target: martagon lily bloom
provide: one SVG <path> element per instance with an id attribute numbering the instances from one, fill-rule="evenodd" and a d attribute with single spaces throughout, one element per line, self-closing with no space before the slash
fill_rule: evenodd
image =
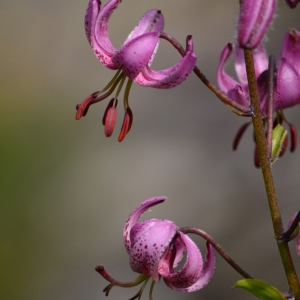
<path id="1" fill-rule="evenodd" d="M 163 278 L 167 286 L 174 290 L 184 292 L 191 292 L 199 290 L 209 282 L 213 275 L 215 267 L 215 258 L 211 244 L 206 243 L 207 251 L 206 261 L 204 262 L 201 254 L 196 244 L 171 221 L 158 219 L 152 219 L 138 222 L 139 218 L 146 210 L 155 205 L 165 201 L 167 197 L 155 197 L 144 201 L 131 213 L 126 222 L 124 228 L 123 235 L 125 247 L 130 257 L 130 265 L 133 271 L 141 274 L 135 281 L 128 283 L 122 283 L 114 279 L 107 274 L 102 265 L 95 268 L 110 283 L 104 290 L 107 296 L 113 286 L 130 287 L 143 283 L 139 292 L 131 299 L 140 298 L 143 291 L 150 277 L 152 281 L 150 291 L 150 299 L 152 299 L 153 285 Z M 181 269 L 175 271 L 174 269 L 185 257 L 185 262 Z"/>
<path id="2" fill-rule="evenodd" d="M 100 91 L 95 92 L 86 98 L 81 104 L 77 105 L 76 119 L 78 120 L 87 113 L 89 106 L 109 97 L 116 88 L 115 96 L 111 99 L 107 107 L 102 120 L 105 130 L 105 135 L 108 137 L 112 135 L 116 120 L 116 109 L 118 101 L 117 98 L 126 79 L 128 79 L 124 94 L 124 104 L 125 114 L 123 123 L 118 140 L 122 141 L 131 128 L 133 117 L 128 100 L 130 89 L 133 81 L 142 86 L 164 89 L 172 88 L 178 85 L 184 81 L 192 71 L 196 63 L 197 59 L 193 51 L 193 44 L 191 35 L 187 37 L 186 46 L 186 54 L 178 63 L 167 69 L 157 71 L 150 68 L 158 47 L 160 38 L 164 25 L 164 18 L 160 10 L 150 10 L 144 14 L 138 24 L 125 41 L 121 48 L 118 51 L 112 44 L 108 35 L 108 22 L 111 15 L 121 2 L 123 0 L 110 0 L 101 8 L 101 1 L 97 0 L 90 0 L 88 6 L 85 18 L 85 29 L 88 40 L 98 60 L 106 67 L 118 71 L 105 88 Z"/>
<path id="3" fill-rule="evenodd" d="M 300 34 L 296 29 L 291 29 L 284 37 L 281 51 L 279 64 L 274 73 L 274 108 L 275 114 L 274 123 L 274 127 L 278 124 L 286 123 L 289 127 L 291 135 L 291 144 L 290 151 L 292 152 L 296 149 L 297 141 L 296 127 L 287 121 L 282 110 L 288 108 L 300 103 Z M 220 89 L 236 102 L 245 106 L 250 106 L 248 84 L 243 53 L 243 49 L 239 47 L 235 47 L 229 43 L 224 48 L 220 56 L 220 61 L 217 73 L 217 79 Z M 258 90 L 260 99 L 260 105 L 263 118 L 267 118 L 268 105 L 267 101 L 268 81 L 268 58 L 262 42 L 253 52 L 253 56 L 257 81 Z M 225 70 L 225 65 L 233 50 L 235 55 L 235 68 L 239 82 L 228 75 Z M 234 151 L 236 150 L 240 139 L 250 123 L 246 123 L 240 129 L 237 134 L 233 144 Z M 287 136 L 281 154 L 286 150 L 288 142 Z M 255 149 L 255 164 L 259 166 L 257 151 Z"/>

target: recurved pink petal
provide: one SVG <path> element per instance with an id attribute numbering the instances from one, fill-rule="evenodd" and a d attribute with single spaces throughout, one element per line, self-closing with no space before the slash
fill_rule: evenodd
<path id="1" fill-rule="evenodd" d="M 228 97 L 229 97 L 237 103 L 242 105 L 245 106 L 249 106 L 250 104 L 248 97 L 247 87 L 245 85 L 244 89 L 241 85 L 236 85 L 235 88 L 232 89 L 227 92 Z M 246 90 L 246 91 L 244 90 L 245 88 Z"/>
<path id="2" fill-rule="evenodd" d="M 193 51 L 193 46 L 192 37 L 188 35 L 186 46 L 186 54 L 177 64 L 170 68 L 163 70 L 157 71 L 150 69 L 149 65 L 144 68 L 141 72 L 134 80 L 137 83 L 143 86 L 147 86 L 155 88 L 167 89 L 175 87 L 184 81 L 189 76 L 196 64 L 197 60 L 196 56 Z"/>
<path id="3" fill-rule="evenodd" d="M 93 50 L 97 57 L 103 65 L 110 69 L 118 69 L 118 66 L 112 61 L 112 57 L 113 57 L 116 51 L 109 38 L 108 33 L 108 22 L 110 17 L 112 13 L 117 7 L 121 2 L 123 0 L 111 0 L 104 5 L 101 10 L 99 4 L 99 11 L 95 22 L 94 18 L 97 10 L 96 6 L 96 2 L 101 3 L 97 0 L 90 0 L 91 5 L 90 11 L 88 7 L 87 16 L 91 16 L 91 20 L 89 24 L 88 30 L 90 37 L 90 43 Z"/>
<path id="4" fill-rule="evenodd" d="M 264 71 L 268 69 L 268 59 L 267 54 L 264 47 L 262 43 L 256 48 L 252 52 L 254 62 L 256 78 L 258 78 L 260 74 Z M 240 47 L 236 46 L 238 47 L 235 47 L 235 69 L 240 82 L 241 82 L 243 86 L 248 84 L 244 55 L 244 49 Z"/>
<path id="5" fill-rule="evenodd" d="M 233 45 L 229 42 L 222 51 L 220 56 L 219 67 L 218 65 L 217 76 L 217 82 L 221 90 L 226 93 L 230 90 L 234 89 L 239 83 L 231 77 L 225 72 L 225 65 L 233 50 Z"/>
<path id="6" fill-rule="evenodd" d="M 162 196 L 158 197 L 150 198 L 144 201 L 138 206 L 135 209 L 129 216 L 126 222 L 123 230 L 123 234 L 124 244 L 127 251 L 130 254 L 131 247 L 130 232 L 132 228 L 138 221 L 140 217 L 146 210 L 155 205 L 163 202 L 168 198 L 164 196 Z"/>
<path id="7" fill-rule="evenodd" d="M 170 243 L 174 237 L 178 229 L 174 222 L 167 220 L 162 220 L 158 219 L 153 221 L 149 220 L 143 221 L 137 224 L 131 229 L 135 231 L 131 238 L 130 263 L 132 270 L 139 273 L 151 276 L 154 281 L 158 283 L 160 276 L 158 270 L 158 266 L 162 257 L 168 249 Z M 138 227 L 138 230 L 135 230 L 135 226 L 139 226 Z M 152 224 L 147 223 L 150 221 Z M 141 233 L 138 231 L 141 230 Z"/>
<path id="8" fill-rule="evenodd" d="M 274 108 L 275 110 L 287 108 L 300 103 L 300 75 L 299 70 L 296 70 L 294 66 L 289 63 L 285 58 L 281 58 L 280 66 L 279 67 L 277 77 L 277 92 L 275 96 L 275 103 Z"/>
<path id="9" fill-rule="evenodd" d="M 85 20 L 85 30 L 87 38 L 93 48 L 91 39 L 92 39 L 95 37 L 91 35 L 94 34 L 95 25 L 97 17 L 101 8 L 101 1 L 99 0 L 90 0 L 86 11 Z"/>
<path id="10" fill-rule="evenodd" d="M 164 25 L 164 19 L 163 15 L 160 10 L 156 10 L 154 9 L 146 12 L 142 17 L 138 24 L 134 29 L 129 35 L 125 41 L 124 44 L 125 44 L 133 39 L 146 33 L 152 32 L 156 32 L 160 33 L 163 31 Z"/>
<path id="11" fill-rule="evenodd" d="M 211 279 L 214 273 L 215 268 L 216 264 L 215 256 L 214 255 L 212 245 L 208 243 L 206 243 L 207 250 L 207 254 L 205 263 L 201 273 L 200 277 L 197 282 L 188 288 L 187 287 L 186 292 L 191 292 L 196 291 L 204 287 Z"/>
<path id="12" fill-rule="evenodd" d="M 268 70 L 265 70 L 265 71 L 261 73 L 259 77 L 257 79 L 257 84 L 260 102 L 260 106 L 263 118 L 267 117 L 268 111 L 268 91 L 269 87 L 268 78 Z M 276 74 L 274 74 L 274 94 L 276 91 L 276 85 L 277 87 L 276 80 Z"/>
<path id="13" fill-rule="evenodd" d="M 189 291 L 189 288 L 193 286 L 200 278 L 203 266 L 203 261 L 202 256 L 196 244 L 186 235 L 180 232 L 178 237 L 185 246 L 187 254 L 186 260 L 184 265 L 179 271 L 175 272 L 170 268 L 169 270 L 164 267 L 159 267 L 159 272 L 164 279 L 165 282 L 171 289 L 179 291 Z M 174 257 L 167 252 L 163 259 L 161 261 L 160 266 L 167 265 L 169 262 L 169 265 L 173 265 L 172 258 Z M 171 249 L 170 251 L 175 251 Z M 169 260 L 166 262 L 165 260 Z"/>
<path id="14" fill-rule="evenodd" d="M 300 31 L 299 33 L 296 29 L 292 29 L 284 35 L 283 43 L 280 56 L 282 57 L 280 58 L 285 58 L 288 63 L 291 64 L 300 74 Z"/>
<path id="15" fill-rule="evenodd" d="M 159 32 L 150 32 L 137 37 L 123 45 L 123 46 L 115 55 L 112 60 L 115 65 L 118 65 L 118 68 L 122 69 L 123 71 L 129 78 L 134 80 L 137 75 L 148 65 L 158 44 L 159 40 Z"/>

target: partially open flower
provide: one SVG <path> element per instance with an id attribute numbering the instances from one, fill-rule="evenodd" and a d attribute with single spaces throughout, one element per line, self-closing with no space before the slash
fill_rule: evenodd
<path id="1" fill-rule="evenodd" d="M 192 37 L 188 36 L 186 42 L 186 54 L 178 63 L 167 69 L 158 71 L 150 69 L 151 64 L 155 56 L 159 44 L 160 36 L 163 30 L 164 24 L 164 19 L 160 10 L 150 10 L 144 14 L 138 24 L 130 34 L 122 46 L 119 50 L 115 49 L 110 40 L 108 34 L 108 22 L 111 15 L 121 2 L 123 0 L 109 0 L 101 9 L 101 1 L 97 0 L 90 0 L 88 6 L 85 18 L 85 29 L 88 40 L 95 54 L 100 62 L 109 69 L 118 70 L 116 74 L 106 87 L 100 91 L 94 93 L 86 98 L 77 108 L 76 119 L 78 120 L 87 113 L 89 106 L 107 98 L 116 90 L 114 101 L 115 103 L 127 77 L 127 82 L 124 94 L 124 102 L 125 116 L 119 139 L 120 142 L 129 131 L 132 123 L 132 112 L 129 107 L 129 93 L 133 81 L 143 86 L 156 88 L 167 89 L 175 87 L 184 81 L 192 71 L 196 63 L 197 59 L 193 51 L 193 46 Z M 106 136 L 110 136 L 113 128 L 112 124 L 106 125 L 106 119 L 104 119 L 105 132 Z M 110 127 L 109 134 L 107 134 L 107 127 Z"/>
<path id="2" fill-rule="evenodd" d="M 140 297 L 150 277 L 153 281 L 150 290 L 150 299 L 152 299 L 152 292 L 155 282 L 158 282 L 162 276 L 167 286 L 174 290 L 184 292 L 190 292 L 198 290 L 205 286 L 210 280 L 213 275 L 215 267 L 215 259 L 211 245 L 207 242 L 207 255 L 205 263 L 201 254 L 195 243 L 185 234 L 178 229 L 174 222 L 167 220 L 153 219 L 137 222 L 141 215 L 149 208 L 166 200 L 166 197 L 155 197 L 144 201 L 131 213 L 125 224 L 123 234 L 125 247 L 130 257 L 130 265 L 133 271 L 141 274 L 134 282 L 128 283 L 122 283 L 111 278 L 105 271 L 103 266 L 96 267 L 96 270 L 106 279 L 111 283 L 104 290 L 107 296 L 113 286 L 128 287 L 134 286 L 144 282 L 143 286 L 133 299 Z M 174 270 L 184 258 L 185 262 L 181 269 Z"/>
<path id="3" fill-rule="evenodd" d="M 274 122 L 274 128 L 279 124 L 286 123 L 290 129 L 291 145 L 290 149 L 292 153 L 296 149 L 297 141 L 297 135 L 295 126 L 287 121 L 282 110 L 288 108 L 300 103 L 300 33 L 293 28 L 284 36 L 278 69 L 275 67 L 274 78 L 274 109 L 275 113 Z M 242 47 L 235 47 L 229 43 L 224 48 L 220 56 L 220 61 L 217 73 L 217 79 L 219 87 L 232 99 L 239 104 L 250 107 L 250 103 L 247 77 L 243 52 Z M 253 56 L 258 89 L 260 100 L 260 106 L 263 118 L 267 118 L 268 106 L 267 100 L 268 94 L 268 61 L 266 51 L 261 43 L 253 52 Z M 235 68 L 239 81 L 237 81 L 227 74 L 225 70 L 225 65 L 233 50 L 235 55 Z M 250 123 L 245 123 L 238 132 L 234 141 L 233 146 L 234 150 L 237 149 L 240 139 Z M 259 167 L 257 152 L 255 149 L 255 164 Z M 287 146 L 287 137 L 286 142 L 282 150 L 281 155 L 283 154 Z"/>
<path id="4" fill-rule="evenodd" d="M 261 42 L 273 18 L 276 6 L 276 0 L 243 0 L 240 9 L 240 14 L 238 24 L 238 35 L 237 39 L 240 47 L 248 49 L 253 49 L 257 47 Z"/>

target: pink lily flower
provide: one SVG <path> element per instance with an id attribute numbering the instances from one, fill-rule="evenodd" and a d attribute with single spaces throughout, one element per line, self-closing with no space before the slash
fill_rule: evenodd
<path id="1" fill-rule="evenodd" d="M 282 110 L 300 103 L 300 33 L 293 28 L 285 36 L 283 41 L 279 66 L 275 71 L 274 76 L 275 81 L 274 86 L 274 110 L 276 113 L 274 120 L 274 128 L 278 123 L 281 124 L 284 122 L 289 126 L 291 135 L 291 144 L 290 151 L 292 152 L 296 149 L 297 141 L 297 135 L 295 126 L 287 121 Z M 236 102 L 245 106 L 250 106 L 248 84 L 244 60 L 243 51 L 242 47 L 235 47 L 235 68 L 238 78 L 238 82 L 225 72 L 225 64 L 232 53 L 234 48 L 232 44 L 227 44 L 220 55 L 220 61 L 217 73 L 217 79 L 220 89 Z M 260 104 L 263 117 L 266 118 L 268 109 L 267 102 L 268 78 L 268 61 L 266 51 L 261 43 L 253 52 L 254 63 L 257 81 L 258 90 L 260 98 Z M 240 139 L 250 123 L 246 123 L 240 129 L 237 134 L 233 144 L 233 150 L 237 149 Z M 287 136 L 280 155 L 281 157 L 284 153 L 288 144 L 288 138 Z M 259 161 L 256 147 L 255 150 L 255 165 L 259 167 Z"/>
<path id="2" fill-rule="evenodd" d="M 257 47 L 261 42 L 273 18 L 275 12 L 276 4 L 277 0 L 243 0 L 240 9 L 240 14 L 238 24 L 238 35 L 237 39 L 240 47 L 248 49 L 253 49 Z"/>
<path id="3" fill-rule="evenodd" d="M 133 271 L 141 274 L 134 282 L 128 283 L 122 283 L 115 280 L 108 275 L 102 265 L 95 269 L 106 279 L 112 283 L 105 288 L 106 296 L 114 285 L 125 287 L 130 287 L 145 282 L 138 294 L 134 298 L 140 297 L 145 285 L 151 277 L 153 281 L 150 290 L 150 299 L 152 299 L 152 292 L 154 284 L 159 281 L 162 276 L 168 287 L 174 290 L 184 292 L 190 292 L 199 290 L 209 282 L 213 275 L 215 267 L 215 259 L 211 245 L 207 242 L 207 255 L 206 260 L 203 264 L 203 258 L 196 244 L 185 234 L 180 231 L 174 222 L 168 220 L 152 219 L 139 222 L 137 221 L 146 210 L 155 205 L 165 201 L 167 197 L 155 197 L 144 201 L 131 213 L 126 222 L 124 228 L 123 235 L 125 247 L 130 257 L 130 265 Z M 175 272 L 174 269 L 184 257 L 186 252 L 186 259 L 182 268 Z"/>
<path id="4" fill-rule="evenodd" d="M 90 105 L 103 100 L 110 96 L 117 87 L 116 95 L 110 101 L 104 114 L 102 122 L 105 127 L 105 135 L 108 137 L 112 135 L 116 119 L 117 98 L 124 83 L 127 77 L 127 82 L 124 94 L 124 101 L 125 115 L 121 131 L 118 140 L 122 141 L 131 128 L 133 117 L 128 101 L 130 89 L 133 81 L 143 86 L 156 88 L 167 89 L 175 87 L 184 81 L 192 71 L 196 63 L 197 59 L 193 51 L 193 44 L 191 35 L 187 37 L 186 46 L 186 55 L 176 64 L 168 69 L 156 71 L 150 68 L 152 62 L 154 58 L 159 44 L 160 34 L 162 33 L 164 25 L 164 19 L 160 10 L 150 10 L 144 14 L 138 24 L 130 34 L 122 46 L 119 50 L 115 49 L 110 40 L 108 34 L 108 22 L 111 15 L 121 2 L 123 0 L 110 0 L 101 8 L 101 1 L 97 0 L 90 0 L 88 6 L 85 18 L 85 29 L 88 40 L 96 56 L 101 63 L 108 68 L 114 70 L 118 70 L 116 74 L 106 87 L 102 90 L 94 93 L 87 97 L 77 108 L 76 120 L 78 120 L 83 116 L 85 116 Z"/>

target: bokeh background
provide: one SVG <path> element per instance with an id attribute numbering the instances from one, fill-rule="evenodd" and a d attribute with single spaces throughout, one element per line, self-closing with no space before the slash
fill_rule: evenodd
<path id="1" fill-rule="evenodd" d="M 171 90 L 157 90 L 133 85 L 130 96 L 130 102 L 134 115 L 133 129 L 121 144 L 117 142 L 118 132 L 123 120 L 122 104 L 119 104 L 119 114 L 114 136 L 105 139 L 101 119 L 107 102 L 94 105 L 85 118 L 75 122 L 75 106 L 91 93 L 104 87 L 115 73 L 106 69 L 97 61 L 85 37 L 83 22 L 87 1 L 80 0 L 24 1 L 0 0 L 0 23 L 1 54 L 0 73 L 1 103 L 0 116 L 1 160 L 0 197 L 0 300 L 49 300 L 58 299 L 87 300 L 106 299 L 102 290 L 108 283 L 93 270 L 96 264 L 104 264 L 112 276 L 123 281 L 132 281 L 136 275 L 131 271 L 122 239 L 123 224 L 130 212 L 143 200 L 153 196 L 167 195 L 169 200 L 145 213 L 144 218 L 167 218 L 175 221 L 179 227 L 192 226 L 199 227 L 213 236 L 237 262 L 251 274 L 276 286 L 284 292 L 288 289 L 274 239 L 260 170 L 254 168 L 252 129 L 247 131 L 236 153 L 231 150 L 232 140 L 239 127 L 248 120 L 237 117 L 226 107 L 193 75 L 183 85 Z M 238 0 L 216 1 L 204 0 L 168 1 L 154 0 L 150 1 L 124 0 L 109 22 L 110 36 L 115 46 L 119 47 L 145 11 L 152 8 L 161 9 L 165 17 L 165 30 L 184 44 L 186 35 L 193 34 L 199 67 L 214 84 L 220 51 L 226 43 L 233 40 L 238 8 Z M 254 299 L 244 291 L 230 289 L 241 277 L 224 262 L 217 253 L 217 266 L 213 280 L 202 290 L 188 295 L 169 290 L 162 282 L 154 288 L 154 299 Z M 299 208 L 300 164 L 300 148 L 293 154 L 288 153 L 273 166 L 284 223 Z M 291 27 L 300 28 L 299 9 L 291 10 L 280 0 L 276 18 L 268 36 L 267 50 L 278 57 L 283 35 Z M 180 55 L 163 40 L 153 65 L 157 69 L 169 67 L 179 60 Z M 138 290 L 114 288 L 111 292 L 109 299 L 130 299 Z M 300 105 L 286 111 L 286 117 L 300 130 Z M 300 272 L 300 261 L 291 245 L 296 267 Z M 204 243 L 199 237 L 194 238 L 204 251 Z M 142 299 L 149 299 L 147 290 Z M 230 64 L 227 69 L 234 74 Z"/>

